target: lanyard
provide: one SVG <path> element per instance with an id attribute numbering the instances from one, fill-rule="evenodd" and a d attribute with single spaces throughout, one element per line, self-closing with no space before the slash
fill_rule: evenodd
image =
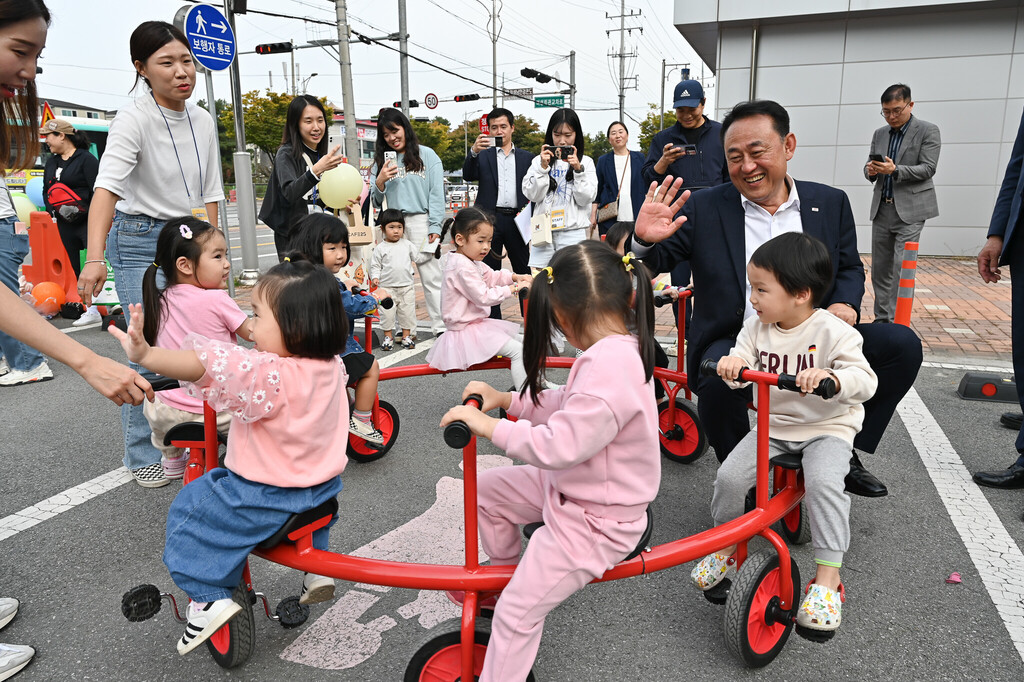
<path id="1" fill-rule="evenodd" d="M 191 196 L 180 159 L 168 121 L 162 109 L 157 102 L 154 94 L 151 92 L 154 101 L 164 121 L 167 128 L 183 182 L 188 197 L 191 201 Z M 185 111 L 187 119 L 189 123 L 197 159 L 197 164 L 199 168 L 200 198 L 202 195 L 203 183 L 201 162 L 196 139 L 190 116 L 186 106 Z"/>

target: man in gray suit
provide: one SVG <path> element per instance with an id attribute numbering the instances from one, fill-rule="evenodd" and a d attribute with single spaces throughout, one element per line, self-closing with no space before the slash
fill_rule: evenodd
<path id="1" fill-rule="evenodd" d="M 936 171 L 941 143 L 938 126 L 912 116 L 913 104 L 909 85 L 895 84 L 887 88 L 881 96 L 881 114 L 889 124 L 874 131 L 868 162 L 864 168 L 864 175 L 874 186 L 870 214 L 872 222 L 872 263 L 871 272 L 874 295 L 875 322 L 892 322 L 894 317 L 904 242 L 918 241 L 925 220 L 938 216 L 938 206 L 932 178 Z"/>

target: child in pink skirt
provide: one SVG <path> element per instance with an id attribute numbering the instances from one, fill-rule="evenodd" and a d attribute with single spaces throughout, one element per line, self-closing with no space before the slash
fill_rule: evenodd
<path id="1" fill-rule="evenodd" d="M 498 392 L 484 382 L 470 382 L 463 393 L 483 396 L 481 409 L 463 405 L 448 410 L 441 425 L 462 419 L 475 435 L 489 439 L 526 465 L 494 468 L 480 473 L 478 481 L 478 516 L 481 544 L 493 564 L 519 564 L 497 602 L 480 682 L 519 682 L 526 680 L 538 651 L 546 613 L 623 559 L 635 548 L 647 527 L 646 512 L 661 484 L 657 411 L 652 384 L 654 349 L 652 292 L 645 269 L 629 255 L 623 258 L 602 242 L 586 241 L 556 251 L 548 267 L 539 272 L 530 296 L 524 353 L 529 373 L 523 394 Z M 551 329 L 557 324 L 570 343 L 585 351 L 574 363 L 565 386 L 541 392 Z M 521 560 L 519 525 L 544 520 L 544 524 L 533 535 Z M 519 418 L 514 422 L 490 417 L 483 412 L 501 407 Z"/>
<path id="2" fill-rule="evenodd" d="M 489 317 L 491 307 L 518 293 L 520 283 L 527 287 L 533 281 L 530 275 L 514 274 L 506 270 L 493 270 L 482 261 L 490 250 L 493 228 L 490 218 L 480 209 L 469 207 L 461 210 L 455 217 L 446 221 L 444 231 L 451 229 L 456 249 L 446 256 L 441 294 L 442 317 L 447 329 L 437 340 L 426 356 L 429 365 L 440 370 L 461 370 L 499 355 L 510 358 L 513 383 L 518 391 L 527 379 L 522 358 L 522 346 L 517 339 L 520 328 L 519 324 Z"/>

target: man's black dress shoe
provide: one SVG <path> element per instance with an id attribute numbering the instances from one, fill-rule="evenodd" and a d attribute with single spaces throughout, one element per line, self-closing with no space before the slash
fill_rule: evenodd
<path id="1" fill-rule="evenodd" d="M 1006 412 L 1001 415 L 1000 420 L 1000 424 L 1005 427 L 1014 430 L 1019 431 L 1024 423 L 1024 414 L 1017 412 Z"/>
<path id="2" fill-rule="evenodd" d="M 1015 489 L 1024 488 L 1024 467 L 1015 462 L 1014 464 L 1004 470 L 996 471 L 978 472 L 974 473 L 972 478 L 978 485 L 995 488 L 1006 489 Z"/>
<path id="3" fill-rule="evenodd" d="M 887 487 L 878 479 L 863 467 L 855 451 L 851 459 L 849 474 L 845 477 L 845 488 L 847 492 L 855 495 L 867 497 L 882 497 L 888 494 Z"/>

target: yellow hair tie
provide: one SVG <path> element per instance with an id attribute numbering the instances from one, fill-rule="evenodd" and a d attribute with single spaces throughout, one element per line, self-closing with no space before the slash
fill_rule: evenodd
<path id="1" fill-rule="evenodd" d="M 553 284 L 553 269 L 549 266 L 540 270 L 540 273 L 546 273 L 547 281 L 548 285 Z"/>
<path id="2" fill-rule="evenodd" d="M 290 257 L 284 257 L 283 260 L 283 262 L 291 262 L 291 261 Z"/>
<path id="3" fill-rule="evenodd" d="M 160 266 L 155 262 L 152 263 L 153 266 L 158 268 L 158 270 Z"/>
<path id="4" fill-rule="evenodd" d="M 635 258 L 634 253 L 630 252 L 623 256 L 622 261 L 627 271 L 632 271 L 634 268 L 631 262 Z"/>

